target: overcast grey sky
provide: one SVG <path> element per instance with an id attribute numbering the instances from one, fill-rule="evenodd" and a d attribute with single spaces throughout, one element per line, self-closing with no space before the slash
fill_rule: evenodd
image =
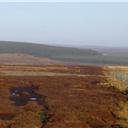
<path id="1" fill-rule="evenodd" d="M 128 47 L 128 3 L 90 3 L 57 3 L 52 3 L 0 3 L 0 40 L 8 40 L 36 42 L 44 43 L 48 44 L 73 45 L 94 45 L 115 46 Z"/>

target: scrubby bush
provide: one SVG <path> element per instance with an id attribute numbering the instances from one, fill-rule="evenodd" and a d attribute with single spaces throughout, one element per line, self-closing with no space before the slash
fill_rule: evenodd
<path id="1" fill-rule="evenodd" d="M 46 124 L 47 123 L 49 119 L 47 113 L 43 111 L 39 113 L 39 116 L 41 123 Z"/>

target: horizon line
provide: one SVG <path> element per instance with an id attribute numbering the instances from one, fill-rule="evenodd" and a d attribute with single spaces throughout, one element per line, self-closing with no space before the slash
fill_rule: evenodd
<path id="1" fill-rule="evenodd" d="M 108 46 L 102 45 L 91 45 L 87 44 L 81 45 L 71 44 L 67 45 L 69 44 L 63 44 L 63 45 L 56 43 L 52 44 L 52 42 L 47 43 L 41 42 L 28 41 L 24 41 L 10 40 L 0 40 L 0 43 L 4 42 L 2 43 L 6 42 L 15 43 L 22 43 L 31 44 L 35 44 L 39 45 L 37 44 L 42 45 L 52 46 L 61 47 L 66 47 L 79 48 L 84 46 L 91 47 L 100 47 L 113 48 L 128 48 L 128 46 L 116 46 L 112 45 L 114 46 L 106 45 Z"/>

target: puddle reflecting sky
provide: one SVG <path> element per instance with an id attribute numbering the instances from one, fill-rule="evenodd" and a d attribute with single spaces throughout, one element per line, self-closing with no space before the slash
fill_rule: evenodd
<path id="1" fill-rule="evenodd" d="M 17 106 L 21 106 L 25 105 L 30 101 L 36 102 L 40 105 L 42 105 L 44 100 L 44 97 L 41 95 L 36 93 L 36 92 L 38 89 L 38 88 L 33 86 L 30 86 L 26 87 L 15 87 L 10 89 L 10 99 L 15 102 L 13 103 Z"/>

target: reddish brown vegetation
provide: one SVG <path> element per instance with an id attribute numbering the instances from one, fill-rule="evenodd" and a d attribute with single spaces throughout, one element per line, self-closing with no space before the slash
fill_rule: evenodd
<path id="1" fill-rule="evenodd" d="M 50 128 L 102 128 L 111 127 L 111 125 L 116 125 L 118 120 L 115 116 L 116 111 L 119 109 L 118 103 L 121 101 L 125 101 L 126 99 L 117 89 L 102 85 L 98 84 L 107 82 L 106 77 L 94 76 L 83 77 L 73 76 L 56 76 L 30 77 L 26 76 L 22 77 L 6 76 L 0 76 L 0 115 L 4 113 L 10 113 L 15 116 L 10 120 L 0 120 L 0 128 L 41 128 L 41 124 L 38 113 L 43 109 L 41 105 L 39 105 L 32 101 L 28 103 L 24 106 L 16 107 L 13 103 L 9 98 L 10 94 L 9 89 L 13 87 L 24 86 L 29 86 L 32 84 L 36 85 L 39 88 L 36 93 L 46 96 L 46 100 L 49 108 L 49 113 L 50 117 L 49 121 L 45 127 Z M 88 74 L 103 75 L 103 69 L 99 67 L 79 66 L 51 66 L 37 67 L 31 66 L 31 68 L 26 66 L 19 68 L 7 66 L 1 66 L 2 71 L 7 69 L 11 70 L 11 68 L 14 70 L 34 70 L 43 71 L 41 70 L 56 72 L 66 72 L 75 73 Z"/>

